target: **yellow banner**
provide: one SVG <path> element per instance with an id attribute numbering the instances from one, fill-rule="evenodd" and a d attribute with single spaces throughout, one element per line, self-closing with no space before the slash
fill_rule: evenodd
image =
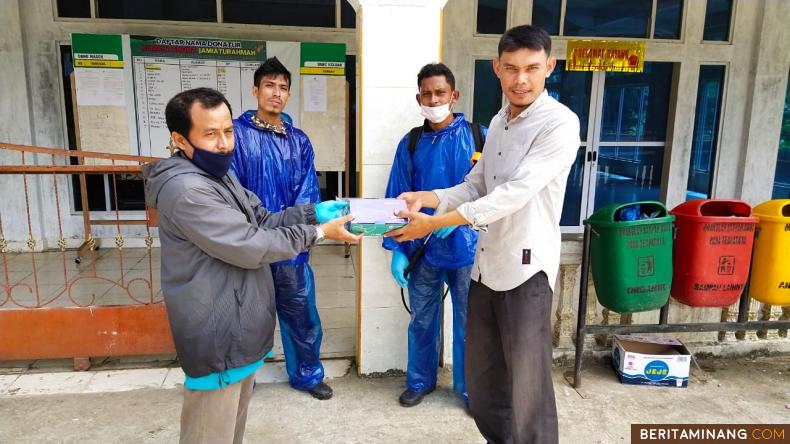
<path id="1" fill-rule="evenodd" d="M 332 75 L 341 76 L 345 75 L 345 68 L 320 67 L 300 67 L 300 74 L 305 75 Z"/>
<path id="2" fill-rule="evenodd" d="M 568 40 L 567 47 L 566 70 L 573 71 L 600 71 L 623 72 L 643 72 L 645 51 L 645 42 L 619 41 L 584 40 Z"/>
<path id="3" fill-rule="evenodd" d="M 123 68 L 125 62 L 114 60 L 95 60 L 83 59 L 75 60 L 74 65 L 78 67 L 86 67 L 109 68 Z"/>

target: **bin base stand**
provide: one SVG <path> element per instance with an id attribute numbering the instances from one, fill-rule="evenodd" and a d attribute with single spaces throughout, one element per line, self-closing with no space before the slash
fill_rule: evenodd
<path id="1" fill-rule="evenodd" d="M 590 226 L 585 224 L 579 291 L 579 306 L 577 322 L 575 360 L 573 382 L 573 388 L 581 388 L 581 373 L 585 339 L 586 335 L 601 333 L 619 334 L 648 333 L 697 332 L 722 331 L 746 331 L 759 330 L 790 329 L 790 320 L 764 321 L 748 321 L 748 310 L 750 302 L 747 284 L 740 298 L 737 322 L 690 323 L 674 324 L 668 323 L 668 310 L 669 300 L 660 310 L 658 324 L 616 325 L 587 325 L 586 318 L 586 311 L 588 295 L 590 248 Z"/>

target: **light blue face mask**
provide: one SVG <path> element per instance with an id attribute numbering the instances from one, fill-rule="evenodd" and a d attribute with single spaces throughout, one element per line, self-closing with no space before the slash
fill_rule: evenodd
<path id="1" fill-rule="evenodd" d="M 193 148 L 192 161 L 195 165 L 218 179 L 219 179 L 225 176 L 230 168 L 233 158 L 233 152 L 223 153 L 212 152 L 198 147 L 188 139 L 187 140 Z"/>

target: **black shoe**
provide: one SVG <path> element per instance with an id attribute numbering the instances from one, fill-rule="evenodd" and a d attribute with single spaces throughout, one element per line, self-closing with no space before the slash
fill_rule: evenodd
<path id="1" fill-rule="evenodd" d="M 332 388 L 325 383 L 321 382 L 315 386 L 308 390 L 307 390 L 310 395 L 317 399 L 322 400 L 327 400 L 333 397 L 333 392 Z"/>
<path id="2" fill-rule="evenodd" d="M 400 396 L 399 399 L 400 404 L 405 407 L 410 407 L 418 405 L 422 401 L 425 396 L 434 391 L 435 387 L 432 387 L 428 389 L 421 392 L 416 392 L 410 389 L 405 390 Z"/>

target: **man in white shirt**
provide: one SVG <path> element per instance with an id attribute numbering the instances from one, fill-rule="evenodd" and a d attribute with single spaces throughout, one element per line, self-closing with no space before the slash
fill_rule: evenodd
<path id="1" fill-rule="evenodd" d="M 467 325 L 466 376 L 470 410 L 482 435 L 492 443 L 558 443 L 558 427 L 552 379 L 552 345 L 550 321 L 553 288 L 559 268 L 561 237 L 559 226 L 567 178 L 580 145 L 578 116 L 545 92 L 545 83 L 557 61 L 550 57 L 551 38 L 544 30 L 526 25 L 512 28 L 502 36 L 493 66 L 508 102 L 491 121 L 482 157 L 460 185 L 447 189 L 405 193 L 398 197 L 406 200 L 409 210 L 399 215 L 409 218 L 409 225 L 387 234 L 399 242 L 419 238 L 438 228 L 453 225 L 470 225 L 480 231 L 470 289 Z M 430 216 L 418 211 L 422 207 L 437 208 L 436 215 Z"/>

